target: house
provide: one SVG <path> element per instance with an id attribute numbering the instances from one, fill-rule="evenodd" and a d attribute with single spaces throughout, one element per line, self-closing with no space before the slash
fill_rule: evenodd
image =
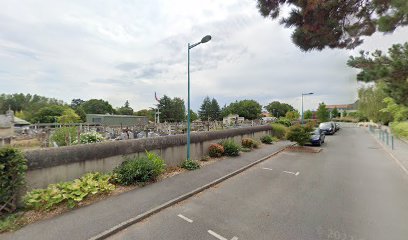
<path id="1" fill-rule="evenodd" d="M 121 115 L 120 115 L 98 114 L 86 114 L 86 122 L 90 124 L 99 124 L 103 126 L 116 127 L 120 126 L 121 127 L 138 125 L 138 126 L 142 125 L 143 126 L 148 124 L 148 117 L 146 116 Z"/>
<path id="2" fill-rule="evenodd" d="M 345 111 L 346 113 L 355 112 L 357 111 L 358 104 L 358 101 L 355 102 L 351 104 L 344 104 L 326 105 L 326 107 L 329 111 L 329 112 L 333 111 L 334 108 L 337 108 L 338 111 L 341 115 L 342 118 Z"/>
<path id="3" fill-rule="evenodd" d="M 228 116 L 223 118 L 223 124 L 226 125 L 230 125 L 234 124 L 243 123 L 245 119 L 243 118 L 245 117 L 239 117 L 239 115 L 237 114 L 229 114 Z"/>

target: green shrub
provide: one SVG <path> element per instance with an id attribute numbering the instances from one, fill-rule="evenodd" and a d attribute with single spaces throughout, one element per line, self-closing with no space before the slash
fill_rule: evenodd
<path id="1" fill-rule="evenodd" d="M 260 138 L 260 139 L 262 143 L 267 144 L 272 144 L 275 140 L 276 142 L 277 138 L 272 136 L 273 135 L 265 135 Z"/>
<path id="2" fill-rule="evenodd" d="M 277 123 L 272 123 L 271 125 L 273 134 L 271 134 L 279 139 L 284 139 L 286 135 L 287 131 L 287 127 L 281 124 Z"/>
<path id="3" fill-rule="evenodd" d="M 211 144 L 209 148 L 209 156 L 212 157 L 221 157 L 224 153 L 224 147 L 222 145 L 218 144 Z"/>
<path id="4" fill-rule="evenodd" d="M 20 187 L 24 185 L 25 181 L 25 175 L 27 168 L 27 162 L 23 154 L 18 150 L 14 148 L 9 147 L 5 147 L 0 149 L 0 206 L 2 206 L 12 198 L 16 195 Z"/>
<path id="5" fill-rule="evenodd" d="M 77 139 L 78 132 L 78 128 L 76 127 L 63 127 L 59 128 L 56 128 L 51 137 L 51 140 L 55 142 L 58 146 L 65 146 L 73 144 Z"/>
<path id="6" fill-rule="evenodd" d="M 406 122 L 401 122 L 391 123 L 391 130 L 393 134 L 399 138 L 404 138 L 408 140 L 408 121 L 404 121 Z"/>
<path id="7" fill-rule="evenodd" d="M 241 144 L 243 147 L 252 149 L 253 148 L 257 148 L 259 147 L 259 143 L 253 139 L 249 138 L 244 138 L 241 140 Z"/>
<path id="8" fill-rule="evenodd" d="M 4 216 L 0 217 L 0 233 L 4 232 L 17 230 L 17 229 L 21 227 L 20 224 L 19 220 L 22 218 L 16 214 L 11 214 Z"/>
<path id="9" fill-rule="evenodd" d="M 289 127 L 291 126 L 291 122 L 288 118 L 282 117 L 278 119 L 275 123 L 285 125 L 283 126 Z"/>
<path id="10" fill-rule="evenodd" d="M 80 138 L 79 144 L 87 144 L 91 143 L 102 142 L 104 139 L 103 135 L 94 131 L 90 131 L 92 132 L 81 133 Z M 76 140 L 72 143 L 77 144 L 78 144 L 78 141 Z"/>
<path id="11" fill-rule="evenodd" d="M 290 127 L 286 137 L 289 140 L 295 142 L 299 145 L 302 146 L 309 142 L 311 137 L 310 130 L 306 127 L 304 127 L 300 125 L 295 125 Z"/>
<path id="12" fill-rule="evenodd" d="M 224 148 L 224 154 L 228 156 L 239 156 L 240 146 L 232 140 L 226 139 L 228 140 L 224 140 L 220 143 Z"/>
<path id="13" fill-rule="evenodd" d="M 37 189 L 27 193 L 24 199 L 24 201 L 27 207 L 37 210 L 49 210 L 60 204 L 66 203 L 68 207 L 72 208 L 79 202 L 83 201 L 88 196 L 91 194 L 93 195 L 105 192 L 109 192 L 115 189 L 114 185 L 110 183 L 112 175 L 97 173 L 90 173 L 86 174 L 80 178 L 72 181 L 54 184 L 50 184 L 46 189 Z"/>
<path id="14" fill-rule="evenodd" d="M 165 170 L 165 166 L 164 162 L 160 157 L 153 153 L 146 151 L 146 156 L 131 158 L 126 160 L 119 166 L 114 169 L 114 173 L 116 177 L 116 181 L 120 184 L 125 185 L 129 185 L 137 183 L 144 183 L 153 180 L 158 176 Z"/>
<path id="15" fill-rule="evenodd" d="M 181 167 L 186 169 L 189 170 L 194 170 L 200 168 L 200 166 L 198 162 L 193 160 L 186 160 L 182 163 Z"/>

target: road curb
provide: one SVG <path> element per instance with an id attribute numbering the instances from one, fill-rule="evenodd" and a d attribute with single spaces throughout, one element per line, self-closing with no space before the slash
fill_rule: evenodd
<path id="1" fill-rule="evenodd" d="M 401 161 L 390 152 L 384 144 L 367 130 L 368 134 L 374 138 L 377 143 L 381 146 L 383 150 L 391 156 L 396 163 L 407 176 L 408 174 L 408 170 Z"/>
<path id="2" fill-rule="evenodd" d="M 104 239 L 128 227 L 129 226 L 141 221 L 147 218 L 156 213 L 195 195 L 234 176 L 250 168 L 255 165 L 260 163 L 273 156 L 283 151 L 288 147 L 294 144 L 289 144 L 291 145 L 286 146 L 281 149 L 251 163 L 235 171 L 213 181 L 209 183 L 195 189 L 187 193 L 166 202 L 156 207 L 136 216 L 136 217 L 132 218 L 117 225 L 93 237 L 89 238 L 89 240 L 99 240 Z"/>

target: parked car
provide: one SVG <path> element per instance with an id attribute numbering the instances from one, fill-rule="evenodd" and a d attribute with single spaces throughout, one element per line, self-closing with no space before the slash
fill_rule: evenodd
<path id="1" fill-rule="evenodd" d="M 340 124 L 336 122 L 334 123 L 335 125 L 335 131 L 338 132 L 336 131 L 340 130 Z"/>
<path id="2" fill-rule="evenodd" d="M 320 128 L 315 128 L 311 134 L 310 141 L 312 145 L 314 145 L 321 146 L 324 142 L 325 138 L 325 134 L 324 133 Z"/>
<path id="3" fill-rule="evenodd" d="M 335 132 L 335 124 L 332 122 L 322 122 L 324 123 L 320 123 L 319 127 L 323 132 L 326 135 L 333 135 Z"/>

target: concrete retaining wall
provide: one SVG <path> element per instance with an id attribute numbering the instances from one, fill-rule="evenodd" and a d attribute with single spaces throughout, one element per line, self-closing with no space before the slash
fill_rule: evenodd
<path id="1" fill-rule="evenodd" d="M 36 188 L 44 188 L 49 184 L 64 181 L 68 181 L 79 177 L 88 172 L 96 171 L 103 172 L 107 172 L 111 171 L 123 161 L 125 157 L 137 156 L 144 153 L 146 150 L 155 152 L 163 158 L 167 166 L 176 166 L 181 164 L 186 158 L 186 135 L 180 135 L 141 139 L 137 139 L 122 141 L 83 145 L 26 151 L 25 155 L 28 160 L 28 171 L 26 176 L 27 184 L 27 191 Z M 218 142 L 223 139 L 232 138 L 239 144 L 242 138 L 249 137 L 259 140 L 260 137 L 267 134 L 272 134 L 272 129 L 269 125 L 219 131 L 191 133 L 191 159 L 199 159 L 208 154 L 208 148 L 210 144 Z"/>

